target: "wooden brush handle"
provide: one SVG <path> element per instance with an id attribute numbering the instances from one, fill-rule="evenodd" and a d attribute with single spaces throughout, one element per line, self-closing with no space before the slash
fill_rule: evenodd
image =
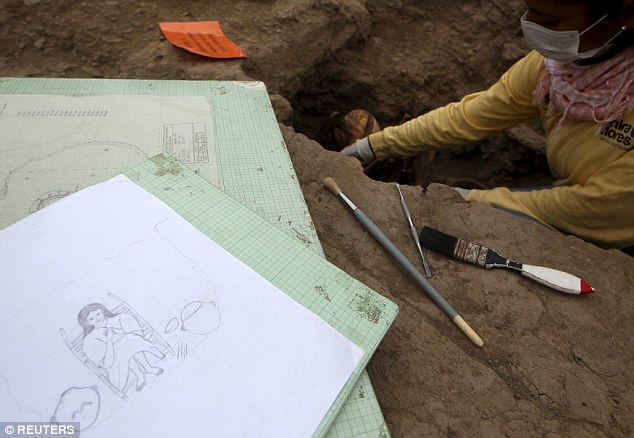
<path id="1" fill-rule="evenodd" d="M 525 276 L 554 289 L 566 293 L 580 295 L 587 294 L 595 292 L 594 288 L 582 279 L 571 274 L 561 271 L 549 268 L 523 264 L 520 272 Z"/>
<path id="2" fill-rule="evenodd" d="M 453 321 L 467 336 L 476 346 L 481 347 L 485 344 L 479 336 L 464 320 L 460 315 L 456 315 L 453 320 Z"/>

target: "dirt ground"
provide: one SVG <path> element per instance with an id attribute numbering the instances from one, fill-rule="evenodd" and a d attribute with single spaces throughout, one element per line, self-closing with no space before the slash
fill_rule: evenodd
<path id="1" fill-rule="evenodd" d="M 488 271 L 429 252 L 433 284 L 485 341 L 484 347 L 476 348 L 401 270 L 323 185 L 323 178 L 331 175 L 350 198 L 369 215 L 408 257 L 420 265 L 394 185 L 369 179 L 356 161 L 326 150 L 313 140 L 330 113 L 361 107 L 370 110 L 383 126 L 398 123 L 406 114 L 417 115 L 487 86 L 527 51 L 518 24 L 524 2 L 513 0 L 425 0 L 286 0 L 138 1 L 0 0 L 0 76 L 75 77 L 198 80 L 261 80 L 266 84 L 313 220 L 328 259 L 400 306 L 400 314 L 367 368 L 393 437 L 441 436 L 456 437 L 634 436 L 634 341 L 632 335 L 634 327 L 634 259 L 617 250 L 608 251 L 482 205 L 466 202 L 444 185 L 469 177 L 482 185 L 532 185 L 549 180 L 538 126 L 530 124 L 502 133 L 488 141 L 440 154 L 432 163 L 427 191 L 417 186 L 402 186 L 418 229 L 424 224 L 489 246 L 519 262 L 561 269 L 585 278 L 599 292 L 582 298 L 553 291 L 513 272 L 496 269 Z M 219 20 L 225 33 L 248 54 L 245 60 L 218 61 L 202 58 L 173 47 L 161 35 L 157 22 Z"/>

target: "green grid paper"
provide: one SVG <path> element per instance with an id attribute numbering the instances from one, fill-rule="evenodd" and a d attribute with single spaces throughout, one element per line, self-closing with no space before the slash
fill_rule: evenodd
<path id="1" fill-rule="evenodd" d="M 216 155 L 219 165 L 221 189 L 277 226 L 298 238 L 314 250 L 321 251 L 318 237 L 310 220 L 307 208 L 274 114 L 265 86 L 260 82 L 204 81 L 112 80 L 88 79 L 0 78 L 0 94 L 47 94 L 73 96 L 130 95 L 159 96 L 209 96 L 215 134 Z M 120 173 L 116 169 L 111 176 Z"/>
<path id="2" fill-rule="evenodd" d="M 93 79 L 0 78 L 0 94 L 51 94 L 77 96 L 122 95 L 181 96 L 209 96 L 214 125 L 217 157 L 220 173 L 220 187 L 234 198 L 286 233 L 298 239 L 307 247 L 323 256 L 322 249 L 312 223 L 280 132 L 265 87 L 260 83 L 208 81 L 103 80 Z M 389 437 L 379 405 L 367 372 L 363 371 L 356 386 L 326 435 L 331 438 L 350 437 Z M 327 300 L 321 295 L 313 300 L 323 306 L 327 305 Z M 118 174 L 120 170 L 114 170 L 112 176 Z"/>
<path id="3" fill-rule="evenodd" d="M 398 310 L 395 304 L 370 289 L 327 261 L 321 256 L 207 182 L 167 155 L 159 155 L 127 171 L 125 175 L 168 205 L 195 227 L 305 307 L 314 312 L 364 350 L 364 357 L 314 435 L 325 436 L 352 390 L 364 390 L 355 386 L 370 358 L 396 316 Z M 351 423 L 351 417 L 346 413 L 348 430 L 343 425 L 339 433 L 351 435 L 361 425 L 361 421 Z"/>

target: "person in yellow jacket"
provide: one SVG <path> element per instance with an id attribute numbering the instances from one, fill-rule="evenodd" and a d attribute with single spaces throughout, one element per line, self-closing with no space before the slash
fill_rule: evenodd
<path id="1" fill-rule="evenodd" d="M 604 248 L 626 248 L 634 245 L 634 33 L 634 0 L 526 0 L 528 9 L 520 21 L 527 42 L 534 50 L 516 63 L 488 90 L 466 96 L 460 101 L 432 111 L 399 126 L 385 128 L 344 148 L 341 153 L 358 158 L 363 164 L 392 157 L 414 156 L 422 152 L 479 140 L 492 133 L 540 116 L 546 133 L 547 158 L 555 180 L 552 188 L 518 192 L 502 187 L 487 190 L 459 190 L 466 199 L 518 212 L 564 232 L 575 235 Z"/>

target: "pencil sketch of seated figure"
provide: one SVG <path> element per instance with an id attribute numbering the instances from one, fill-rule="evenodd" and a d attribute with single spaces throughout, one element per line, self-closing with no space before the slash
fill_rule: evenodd
<path id="1" fill-rule="evenodd" d="M 147 355 L 153 355 L 160 359 L 165 356 L 154 344 L 142 336 L 142 329 L 134 317 L 125 313 L 113 314 L 103 304 L 95 303 L 84 307 L 78 314 L 78 321 L 84 330 L 83 350 L 87 357 L 100 367 L 107 370 L 108 379 L 116 387 L 124 393 L 132 376 L 136 378 L 136 390 L 141 390 L 146 384 L 145 374 L 159 375 L 163 372 L 162 368 L 153 366 L 148 360 Z"/>
<path id="2" fill-rule="evenodd" d="M 146 384 L 145 374 L 160 375 L 163 370 L 150 364 L 146 354 L 151 354 L 161 359 L 165 356 L 156 346 L 142 336 L 142 330 L 133 316 L 124 313 L 116 314 L 112 313 L 103 304 L 95 303 L 84 307 L 78 314 L 78 321 L 84 331 L 83 350 L 87 357 L 100 367 L 107 370 L 108 380 L 121 391 L 125 392 L 131 377 L 136 377 L 136 390 L 142 389 Z"/>
<path id="3" fill-rule="evenodd" d="M 127 399 L 127 393 L 132 389 L 140 390 L 145 386 L 148 375 L 159 376 L 164 370 L 157 364 L 169 354 L 175 355 L 173 349 L 151 326 L 143 317 L 136 312 L 124 301 L 112 293 L 107 294 L 120 303 L 110 311 L 105 305 L 98 303 L 89 304 L 82 309 L 76 317 L 83 332 L 73 339 L 69 337 L 64 329 L 60 329 L 62 338 L 74 355 L 79 359 L 114 392 L 123 399 Z"/>

